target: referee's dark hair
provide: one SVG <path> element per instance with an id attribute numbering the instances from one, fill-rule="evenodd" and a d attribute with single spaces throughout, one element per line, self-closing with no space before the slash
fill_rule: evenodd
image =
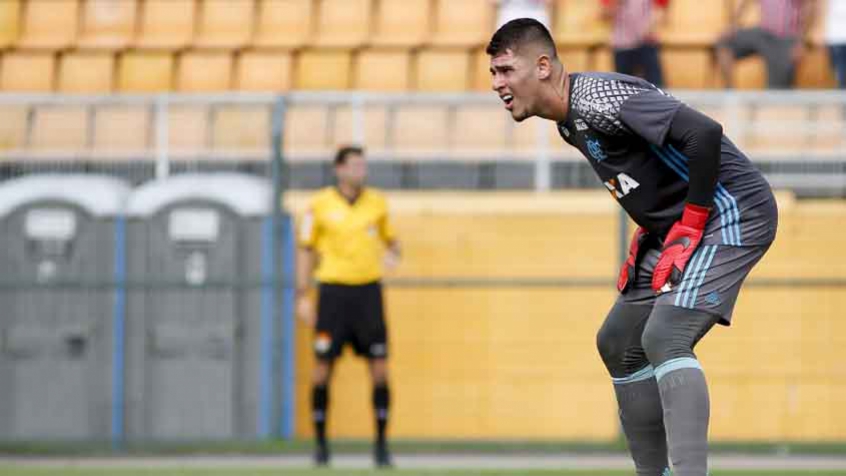
<path id="1" fill-rule="evenodd" d="M 357 146 L 344 146 L 339 149 L 336 153 L 334 160 L 334 165 L 337 166 L 344 165 L 350 155 L 363 155 L 364 151 L 363 147 Z"/>
<path id="2" fill-rule="evenodd" d="M 556 59 L 557 55 L 555 43 L 548 29 L 540 22 L 531 18 L 519 18 L 508 22 L 503 25 L 495 32 L 486 49 L 486 53 L 491 56 L 497 56 L 504 53 L 509 49 L 516 53 L 524 46 L 533 45 L 540 46 L 551 59 Z"/>

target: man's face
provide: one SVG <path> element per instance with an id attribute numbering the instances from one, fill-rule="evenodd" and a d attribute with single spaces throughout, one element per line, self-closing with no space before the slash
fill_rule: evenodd
<path id="1" fill-rule="evenodd" d="M 365 158 L 359 154 L 349 154 L 344 163 L 336 166 L 335 170 L 339 183 L 343 183 L 355 187 L 360 187 L 364 185 L 367 175 L 367 166 Z"/>
<path id="2" fill-rule="evenodd" d="M 534 62 L 529 61 L 526 57 L 514 54 L 513 50 L 508 49 L 503 53 L 492 57 L 490 63 L 490 70 L 492 77 L 492 88 L 505 103 L 505 108 L 510 111 L 514 120 L 520 122 L 534 115 L 535 98 L 540 84 L 536 74 L 536 68 Z"/>

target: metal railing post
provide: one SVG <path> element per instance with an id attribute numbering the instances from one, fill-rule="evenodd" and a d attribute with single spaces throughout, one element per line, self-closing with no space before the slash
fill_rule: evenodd
<path id="1" fill-rule="evenodd" d="M 155 178 L 160 179 L 167 177 L 170 171 L 169 154 L 169 103 L 167 94 L 156 95 L 154 110 L 155 140 L 155 155 L 156 159 L 155 168 Z"/>

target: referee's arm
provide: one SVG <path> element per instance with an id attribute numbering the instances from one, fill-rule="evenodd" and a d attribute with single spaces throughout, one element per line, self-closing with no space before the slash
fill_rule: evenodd
<path id="1" fill-rule="evenodd" d="M 313 274 L 317 261 L 317 254 L 311 247 L 301 246 L 298 251 L 297 256 L 297 272 L 296 289 L 298 298 L 307 295 L 311 291 L 313 283 Z"/>
<path id="2" fill-rule="evenodd" d="M 296 280 L 297 314 L 306 324 L 313 326 L 316 322 L 316 313 L 311 296 L 314 280 L 314 272 L 319 258 L 314 248 L 317 239 L 314 212 L 310 209 L 304 216 L 300 227 L 299 240 L 299 245 L 296 262 Z"/>
<path id="3" fill-rule="evenodd" d="M 401 259 L 401 246 L 396 233 L 389 218 L 387 210 L 379 222 L 379 229 L 380 235 L 386 247 L 386 253 L 384 257 L 384 265 L 387 270 L 393 270 L 398 266 Z"/>
<path id="4" fill-rule="evenodd" d="M 384 260 L 385 268 L 389 270 L 393 270 L 398 266 L 401 259 L 401 248 L 400 244 L 398 240 L 394 239 L 386 243 L 386 252 Z"/>

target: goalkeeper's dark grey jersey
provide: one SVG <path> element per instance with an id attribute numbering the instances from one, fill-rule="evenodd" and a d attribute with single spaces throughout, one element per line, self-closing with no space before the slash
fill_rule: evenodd
<path id="1" fill-rule="evenodd" d="M 570 76 L 569 111 L 566 120 L 557 124 L 559 132 L 564 140 L 580 150 L 587 159 L 604 185 L 634 221 L 650 232 L 662 237 L 680 217 L 687 197 L 689 176 L 688 158 L 681 153 L 682 144 L 673 144 L 667 135 L 675 113 L 682 103 L 651 84 L 641 79 L 617 73 L 575 73 Z M 776 206 L 769 184 L 743 153 L 724 135 L 721 142 L 721 160 L 712 213 L 703 238 L 703 244 L 750 245 L 768 244 L 773 240 L 777 224 Z"/>

